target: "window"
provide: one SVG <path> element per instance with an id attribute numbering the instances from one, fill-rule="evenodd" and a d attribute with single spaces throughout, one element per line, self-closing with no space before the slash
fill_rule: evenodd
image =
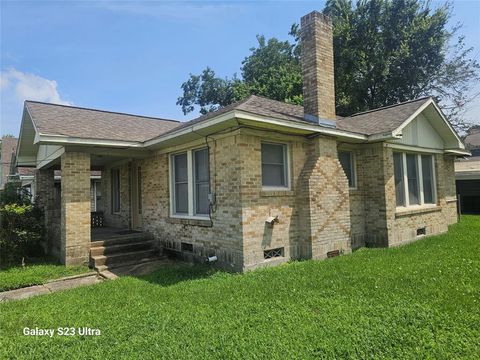
<path id="1" fill-rule="evenodd" d="M 355 161 L 353 152 L 345 151 L 339 151 L 338 153 L 338 157 L 341 164 L 346 175 L 348 180 L 349 188 L 356 188 L 356 177 L 355 170 L 356 172 L 355 165 Z"/>
<path id="2" fill-rule="evenodd" d="M 181 245 L 181 250 L 184 252 L 193 252 L 193 244 L 189 243 L 182 242 Z"/>
<path id="3" fill-rule="evenodd" d="M 194 166 L 194 181 L 195 185 L 194 189 L 195 197 L 194 195 L 195 207 L 195 214 L 209 214 L 209 202 L 208 198 L 209 190 L 208 158 L 208 149 L 201 149 L 193 152 Z"/>
<path id="4" fill-rule="evenodd" d="M 273 188 L 289 188 L 288 179 L 287 145 L 283 144 L 263 143 L 261 145 L 262 181 L 262 186 Z"/>
<path id="5" fill-rule="evenodd" d="M 203 216 L 208 216 L 210 211 L 209 192 L 209 156 L 207 147 L 201 149 L 191 150 L 171 156 L 171 199 L 172 215 L 177 215 L 186 217 Z"/>
<path id="6" fill-rule="evenodd" d="M 408 187 L 409 201 L 410 205 L 416 204 L 420 204 L 419 194 L 418 173 L 416 157 L 418 156 L 411 154 L 406 154 L 407 172 Z"/>
<path id="7" fill-rule="evenodd" d="M 404 190 L 404 186 L 403 181 L 404 181 L 403 168 L 403 153 L 393 153 L 394 161 L 394 178 L 395 182 L 396 202 L 396 206 L 405 206 Z"/>
<path id="8" fill-rule="evenodd" d="M 424 154 L 400 153 L 396 151 L 393 155 L 394 161 L 394 173 L 396 200 L 397 207 L 404 207 L 413 205 L 434 204 L 436 203 L 434 164 L 432 155 Z"/>
<path id="9" fill-rule="evenodd" d="M 173 158 L 173 173 L 174 183 L 174 211 L 172 211 L 176 214 L 188 214 L 188 179 L 187 156 L 187 152 L 182 154 L 174 155 Z"/>
<path id="10" fill-rule="evenodd" d="M 111 176 L 112 198 L 112 213 L 116 213 L 120 212 L 120 173 L 119 169 L 112 169 L 111 172 Z"/>

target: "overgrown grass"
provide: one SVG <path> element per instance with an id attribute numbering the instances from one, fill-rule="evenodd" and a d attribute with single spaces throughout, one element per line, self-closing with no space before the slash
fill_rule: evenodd
<path id="1" fill-rule="evenodd" d="M 142 278 L 126 277 L 115 281 L 0 305 L 0 358 L 56 358 L 124 359 L 151 358 L 183 359 L 188 358 L 248 359 L 323 358 L 379 358 L 402 359 L 434 358 L 438 359 L 477 358 L 480 351 L 480 217 L 465 216 L 460 224 L 453 226 L 448 234 L 430 238 L 400 248 L 388 249 L 362 249 L 350 255 L 323 261 L 305 261 L 239 275 L 211 271 L 207 268 L 182 266 L 160 271 Z M 55 328 L 64 326 L 98 328 L 102 332 L 100 337 L 30 337 L 21 335 L 24 327 Z"/>
<path id="2" fill-rule="evenodd" d="M 0 291 L 3 291 L 15 289 L 33 285 L 37 285 L 42 284 L 49 280 L 57 279 L 62 277 L 84 273 L 90 270 L 84 266 L 68 267 L 68 268 L 63 265 L 55 264 L 48 261 L 35 264 L 28 265 L 24 267 L 15 267 L 0 270 Z"/>

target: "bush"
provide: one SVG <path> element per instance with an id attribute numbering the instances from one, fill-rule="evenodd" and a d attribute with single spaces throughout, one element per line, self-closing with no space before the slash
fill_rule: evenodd
<path id="1" fill-rule="evenodd" d="M 21 264 L 22 258 L 36 257 L 44 255 L 43 249 L 41 243 L 44 239 L 45 231 L 43 223 L 43 213 L 41 209 L 31 204 L 29 198 L 18 192 L 16 197 L 12 186 L 5 190 L 0 198 L 0 266 L 4 267 Z M 16 201 L 11 204 L 10 201 Z"/>

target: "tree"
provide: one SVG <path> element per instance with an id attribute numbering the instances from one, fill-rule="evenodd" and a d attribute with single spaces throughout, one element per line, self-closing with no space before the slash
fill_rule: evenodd
<path id="1" fill-rule="evenodd" d="M 280 41 L 274 38 L 267 41 L 264 36 L 257 36 L 258 48 L 250 48 L 251 54 L 242 61 L 242 79 L 238 79 L 235 74 L 231 79 L 222 79 L 215 76 L 215 72 L 208 67 L 199 75 L 190 74 L 190 78 L 181 85 L 184 95 L 178 98 L 177 105 L 181 106 L 184 114 L 194 111 L 195 105 L 199 106 L 202 114 L 216 110 L 220 107 L 242 99 L 251 94 L 261 95 L 277 100 L 300 104 L 302 103 L 302 76 L 299 55 L 295 50 L 296 45 L 285 41 Z"/>
<path id="2" fill-rule="evenodd" d="M 473 49 L 465 46 L 464 37 L 457 35 L 460 25 L 448 30 L 447 25 L 452 9 L 448 3 L 435 9 L 430 8 L 430 3 L 420 0 L 358 0 L 354 6 L 351 0 L 328 0 L 324 10 L 333 20 L 334 28 L 335 80 L 337 114 L 347 116 L 357 112 L 394 104 L 424 96 L 434 96 L 450 120 L 458 130 L 465 130 L 467 126 L 462 118 L 464 106 L 477 95 L 470 92 L 474 84 L 480 80 L 478 63 L 470 57 Z M 241 78 L 223 79 L 216 78 L 214 72 L 208 68 L 199 76 L 191 75 L 189 80 L 182 84 L 183 94 L 177 101 L 185 114 L 194 110 L 197 104 L 203 114 L 252 94 L 262 95 L 274 99 L 298 104 L 302 104 L 302 77 L 300 59 L 299 27 L 294 23 L 289 34 L 293 37 L 293 41 L 280 41 L 274 38 L 267 40 L 262 36 L 257 36 L 258 47 L 250 49 L 251 54 L 242 61 Z"/>

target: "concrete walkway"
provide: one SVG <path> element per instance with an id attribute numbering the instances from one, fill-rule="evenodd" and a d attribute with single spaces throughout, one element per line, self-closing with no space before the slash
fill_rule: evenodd
<path id="1" fill-rule="evenodd" d="M 31 297 L 55 292 L 99 283 L 105 280 L 105 277 L 100 276 L 95 272 L 89 272 L 89 273 L 53 280 L 41 285 L 32 286 L 8 291 L 2 292 L 0 294 L 0 302 L 23 299 Z"/>

